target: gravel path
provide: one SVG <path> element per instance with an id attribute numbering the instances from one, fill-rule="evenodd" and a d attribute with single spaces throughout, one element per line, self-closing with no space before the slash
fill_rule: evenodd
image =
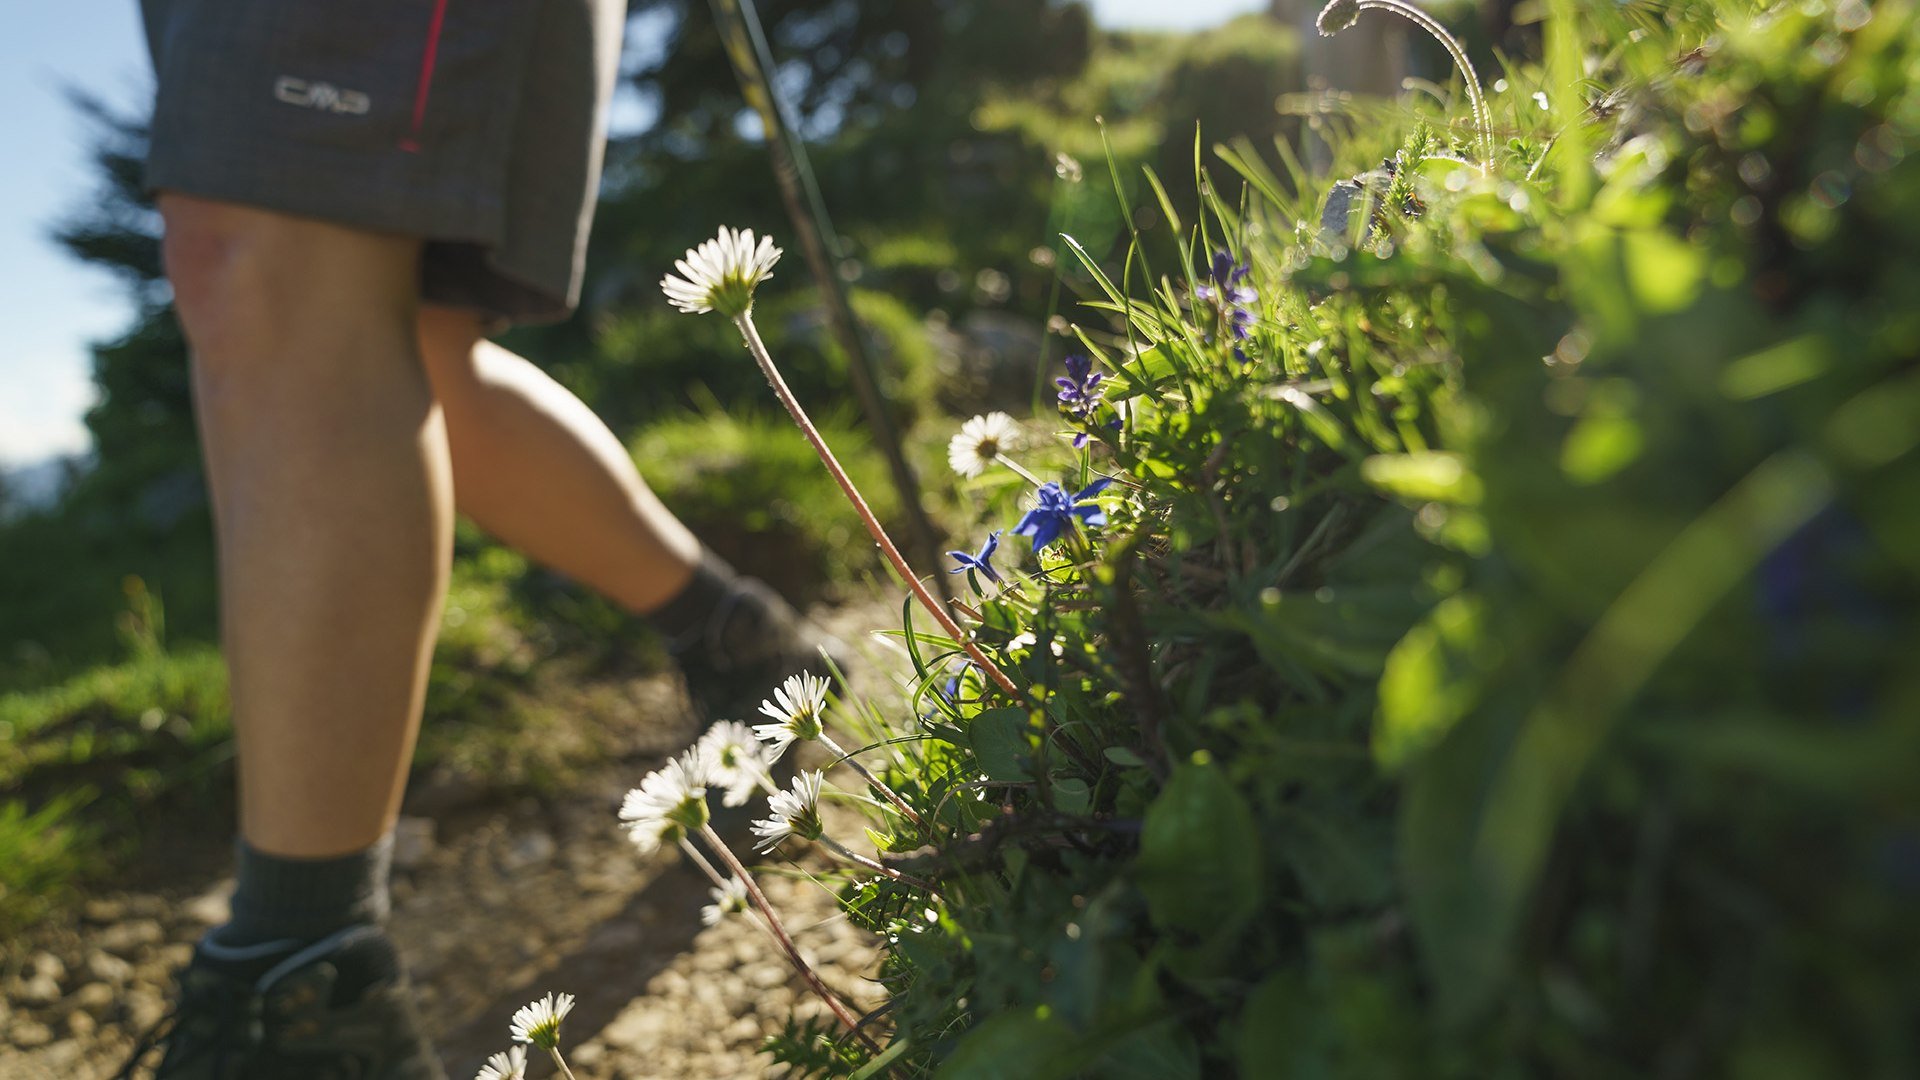
<path id="1" fill-rule="evenodd" d="M 615 810 L 623 792 L 694 729 L 675 684 L 663 678 L 635 681 L 624 695 L 633 708 L 669 719 L 656 726 L 653 746 L 582 777 L 562 798 L 489 801 L 484 793 L 429 783 L 412 794 L 397 846 L 392 932 L 409 960 L 425 1020 L 454 1080 L 471 1078 L 487 1054 L 508 1046 L 507 1021 L 515 1008 L 549 991 L 571 991 L 580 1001 L 563 1028 L 568 1056 L 581 1080 L 759 1077 L 780 1072 L 757 1048 L 798 1009 L 801 1016 L 825 1013 L 754 922 L 738 916 L 705 928 L 698 913 L 707 900 L 707 880 L 675 853 L 641 859 L 618 831 Z M 8 1080 L 87 1080 L 113 1076 L 138 1033 L 159 1019 L 167 1006 L 165 987 L 204 929 L 223 920 L 230 879 L 202 878 L 151 891 L 101 895 L 0 950 L 0 1074 Z M 824 981 L 863 1011 L 880 1003 L 875 943 L 845 921 L 828 891 L 802 876 L 769 864 L 758 878 Z M 887 660 L 865 632 L 897 618 L 897 607 L 884 603 L 815 613 L 868 656 L 859 683 L 863 694 L 890 694 Z"/>

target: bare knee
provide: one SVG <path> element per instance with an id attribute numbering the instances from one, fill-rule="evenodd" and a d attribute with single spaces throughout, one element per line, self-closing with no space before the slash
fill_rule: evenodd
<path id="1" fill-rule="evenodd" d="M 408 326 L 417 303 L 417 242 L 407 238 L 370 233 L 266 210 L 167 192 L 159 200 L 166 227 L 163 253 L 178 315 L 199 359 L 220 366 L 232 358 L 278 351 L 276 341 L 294 345 L 316 330 Z"/>

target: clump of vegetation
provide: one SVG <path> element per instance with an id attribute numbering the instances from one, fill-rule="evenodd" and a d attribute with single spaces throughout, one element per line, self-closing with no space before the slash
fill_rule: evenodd
<path id="1" fill-rule="evenodd" d="M 914 814 L 875 811 L 884 873 L 843 878 L 849 916 L 885 937 L 889 1046 L 877 1056 L 824 1028 L 795 1028 L 772 1042 L 775 1057 L 817 1074 L 1000 1076 L 1900 1075 L 1915 1068 L 1919 805 L 1909 776 L 1919 756 L 1920 523 L 1909 494 L 1920 484 L 1920 322 L 1903 304 L 1920 252 L 1920 92 L 1912 10 L 1810 1 L 1754 16 L 1727 6 L 1553 12 L 1542 65 L 1510 65 L 1481 114 L 1499 138 L 1483 162 L 1477 128 L 1428 110 L 1354 126 L 1327 177 L 1223 147 L 1188 213 L 1145 177 L 1162 229 L 1132 227 L 1110 261 L 1076 246 L 1088 291 L 1080 341 L 1094 363 L 1062 375 L 1062 418 L 1091 438 L 1083 460 L 1044 475 L 1023 518 L 993 510 L 965 563 L 977 592 L 969 633 L 1019 685 L 999 690 L 946 639 L 911 617 L 902 635 L 917 668 L 915 713 L 879 728 L 857 703 L 835 722 L 861 730 Z"/>

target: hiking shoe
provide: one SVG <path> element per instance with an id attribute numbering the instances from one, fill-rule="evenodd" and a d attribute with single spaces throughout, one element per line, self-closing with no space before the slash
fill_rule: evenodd
<path id="1" fill-rule="evenodd" d="M 352 926 L 308 945 L 277 943 L 244 948 L 223 946 L 205 937 L 179 978 L 178 1000 L 172 1013 L 144 1037 L 118 1078 L 130 1080 L 156 1047 L 164 1050 L 151 1075 L 157 1080 L 446 1080 L 420 1027 L 394 943 L 376 926 Z"/>
<path id="2" fill-rule="evenodd" d="M 834 667 L 843 675 L 849 674 L 853 656 L 845 643 L 804 617 L 771 588 L 755 578 L 740 577 L 709 618 L 703 632 L 668 646 L 683 674 L 689 696 L 707 726 L 719 719 L 744 719 L 756 713 L 758 705 L 787 677 L 804 672 L 832 679 Z"/>

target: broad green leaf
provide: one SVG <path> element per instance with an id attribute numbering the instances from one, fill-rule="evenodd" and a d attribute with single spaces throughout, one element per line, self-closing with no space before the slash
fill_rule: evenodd
<path id="1" fill-rule="evenodd" d="M 1032 778 L 1027 766 L 1029 751 L 1027 739 L 1028 716 L 1024 710 L 1013 707 L 1003 707 L 985 711 L 973 718 L 969 726 L 969 738 L 981 769 L 990 779 L 998 781 L 1018 781 Z"/>
<path id="2" fill-rule="evenodd" d="M 1254 912 L 1260 900 L 1262 850 L 1251 810 L 1222 770 L 1209 764 L 1181 764 L 1145 814 L 1136 873 L 1156 925 L 1211 939 L 1236 934 Z"/>
<path id="3" fill-rule="evenodd" d="M 1485 627 L 1486 605 L 1472 594 L 1459 594 L 1443 600 L 1423 622 L 1411 629 L 1389 654 L 1381 680 L 1372 744 L 1375 759 L 1388 768 L 1399 768 L 1418 753 L 1438 742 L 1481 698 L 1483 680 L 1490 665 Z"/>
<path id="4" fill-rule="evenodd" d="M 1085 781 L 1076 777 L 1055 780 L 1051 787 L 1053 802 L 1056 809 L 1063 813 L 1075 815 L 1085 815 L 1091 807 L 1091 792 Z"/>
<path id="5" fill-rule="evenodd" d="M 1086 1063 L 1080 1060 L 1077 1037 L 1067 1025 L 1045 1008 L 1019 1009 L 987 1018 L 968 1034 L 935 1073 L 939 1080 L 1061 1080 L 1075 1075 Z"/>
<path id="6" fill-rule="evenodd" d="M 1164 1021 L 1132 1033 L 1110 1048 L 1101 1060 L 1097 1075 L 1114 1080 L 1199 1080 L 1202 1075 L 1199 1049 L 1190 1034 Z"/>

